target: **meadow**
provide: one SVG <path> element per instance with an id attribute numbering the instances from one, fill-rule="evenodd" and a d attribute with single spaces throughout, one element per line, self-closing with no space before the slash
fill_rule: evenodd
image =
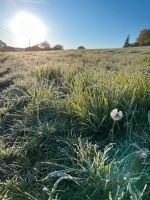
<path id="1" fill-rule="evenodd" d="M 75 50 L 32 52 L 0 53 L 0 199 L 5 200 L 104 200 L 148 200 L 150 196 L 150 47 L 134 47 L 136 48 L 81 50 Z M 116 120 L 110 116 L 111 110 L 118 109 L 122 114 L 121 120 Z"/>

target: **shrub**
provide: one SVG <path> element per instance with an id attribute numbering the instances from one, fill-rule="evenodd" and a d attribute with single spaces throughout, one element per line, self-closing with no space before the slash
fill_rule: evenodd
<path id="1" fill-rule="evenodd" d="M 79 46 L 78 49 L 85 49 L 85 47 L 83 46 Z"/>

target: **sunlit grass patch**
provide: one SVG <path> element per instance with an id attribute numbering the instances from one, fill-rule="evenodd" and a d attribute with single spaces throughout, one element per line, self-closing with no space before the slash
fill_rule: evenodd
<path id="1" fill-rule="evenodd" d="M 78 118 L 79 123 L 83 125 L 85 128 L 90 129 L 94 132 L 98 132 L 105 129 L 105 131 L 110 129 L 112 122 L 109 115 L 112 109 L 117 108 L 121 110 L 125 113 L 124 122 L 127 122 L 131 120 L 137 121 L 141 119 L 146 117 L 146 111 L 149 106 L 149 94 L 148 92 L 150 88 L 148 79 L 140 73 L 133 72 L 130 74 L 127 72 L 122 73 L 121 71 L 117 72 L 109 72 L 106 77 L 104 70 L 99 73 L 95 72 L 89 75 L 89 72 L 80 73 L 75 76 L 70 85 L 70 94 L 66 102 L 66 113 L 71 116 Z M 136 79 L 134 78 L 136 75 Z"/>

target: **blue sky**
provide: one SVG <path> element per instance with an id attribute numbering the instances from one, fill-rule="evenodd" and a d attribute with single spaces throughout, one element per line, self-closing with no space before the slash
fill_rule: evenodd
<path id="1" fill-rule="evenodd" d="M 88 48 L 117 48 L 122 47 L 125 40 L 128 34 L 130 34 L 131 42 L 134 42 L 140 31 L 144 28 L 150 28 L 150 0 L 0 0 L 0 39 L 6 42 L 11 45 L 16 45 L 14 38 L 15 37 L 9 28 L 8 25 L 18 12 L 24 11 L 31 14 L 39 19 L 46 25 L 47 29 L 45 38 L 52 46 L 55 44 L 62 44 L 65 49 L 73 48 L 77 48 L 80 44 Z M 26 42 L 27 44 L 28 38 Z"/>

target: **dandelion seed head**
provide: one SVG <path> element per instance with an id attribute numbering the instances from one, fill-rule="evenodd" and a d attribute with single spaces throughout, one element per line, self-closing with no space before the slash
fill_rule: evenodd
<path id="1" fill-rule="evenodd" d="M 123 117 L 123 112 L 118 110 L 119 109 L 113 109 L 110 114 L 111 118 L 115 121 L 118 121 L 122 119 Z"/>

